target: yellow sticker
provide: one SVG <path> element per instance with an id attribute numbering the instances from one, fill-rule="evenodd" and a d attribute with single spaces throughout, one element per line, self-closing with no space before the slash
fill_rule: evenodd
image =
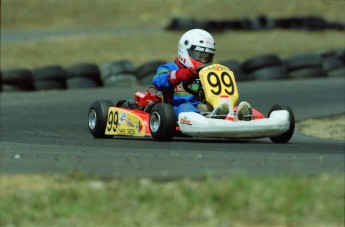
<path id="1" fill-rule="evenodd" d="M 105 131 L 106 136 L 107 135 L 114 135 L 135 136 L 145 136 L 145 127 L 144 122 L 141 118 L 134 114 L 121 108 L 111 107 L 108 111 L 107 123 Z"/>

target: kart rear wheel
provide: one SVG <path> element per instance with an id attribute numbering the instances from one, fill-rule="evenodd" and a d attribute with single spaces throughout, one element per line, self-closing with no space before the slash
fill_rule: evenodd
<path id="1" fill-rule="evenodd" d="M 106 100 L 98 100 L 100 101 L 95 101 L 91 106 L 88 115 L 88 124 L 89 130 L 94 137 L 97 138 L 110 138 L 113 136 L 105 135 L 105 130 L 107 122 L 108 113 L 108 109 L 114 104 L 110 101 Z"/>
<path id="2" fill-rule="evenodd" d="M 170 104 L 164 103 L 159 103 L 155 105 L 154 105 L 152 109 L 150 114 L 149 125 L 152 137 L 156 140 L 159 141 L 171 141 L 175 132 L 176 128 L 176 118 L 175 113 L 173 108 Z"/>
<path id="3" fill-rule="evenodd" d="M 268 116 L 269 117 L 272 112 L 278 110 L 287 110 L 289 113 L 290 122 L 290 126 L 288 130 L 284 133 L 278 136 L 272 137 L 270 137 L 270 140 L 275 143 L 287 143 L 292 137 L 294 132 L 295 126 L 295 120 L 294 115 L 290 107 L 276 104 L 277 105 L 273 105 L 269 111 Z"/>

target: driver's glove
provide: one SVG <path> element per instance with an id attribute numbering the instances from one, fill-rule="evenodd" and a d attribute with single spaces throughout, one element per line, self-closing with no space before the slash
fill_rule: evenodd
<path id="1" fill-rule="evenodd" d="M 185 82 L 186 84 L 190 84 L 194 82 L 197 74 L 197 72 L 194 68 L 190 67 L 189 68 L 181 69 L 169 72 L 169 80 L 172 85 L 175 86 L 181 83 L 181 82 Z"/>

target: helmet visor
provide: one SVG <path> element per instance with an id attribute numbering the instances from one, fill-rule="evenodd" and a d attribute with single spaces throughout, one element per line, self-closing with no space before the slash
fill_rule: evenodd
<path id="1" fill-rule="evenodd" d="M 214 54 L 212 53 L 201 52 L 197 50 L 193 50 L 189 49 L 188 52 L 189 56 L 193 59 L 204 64 L 210 63 L 214 60 L 213 59 Z"/>

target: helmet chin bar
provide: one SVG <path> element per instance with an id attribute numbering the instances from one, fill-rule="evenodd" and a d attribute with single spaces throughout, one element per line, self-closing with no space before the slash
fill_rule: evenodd
<path id="1" fill-rule="evenodd" d="M 189 57 L 190 60 L 194 68 L 196 68 L 200 66 L 203 66 L 204 64 L 204 63 L 197 61 Z"/>

